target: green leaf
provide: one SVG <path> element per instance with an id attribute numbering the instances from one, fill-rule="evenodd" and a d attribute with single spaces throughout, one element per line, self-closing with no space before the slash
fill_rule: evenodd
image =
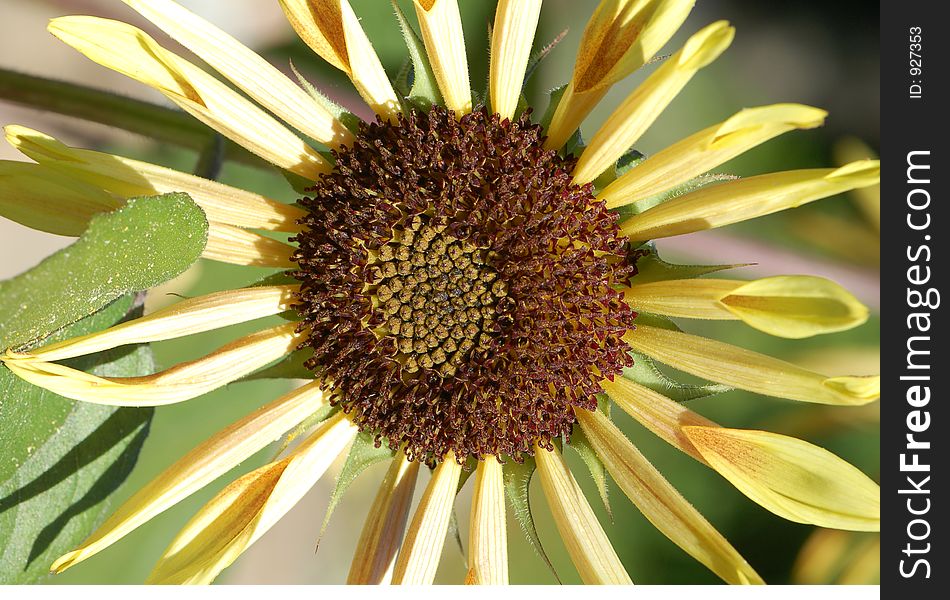
<path id="1" fill-rule="evenodd" d="M 540 64 L 550 53 L 567 35 L 569 29 L 564 29 L 550 42 L 536 53 L 531 56 L 526 67 L 526 71 L 522 88 L 526 87 L 528 82 Z"/>
<path id="2" fill-rule="evenodd" d="M 147 289 L 181 274 L 200 257 L 207 240 L 208 225 L 203 211 L 184 193 L 130 199 L 123 208 L 93 217 L 86 232 L 73 244 L 49 257 L 28 272 L 0 283 L 0 349 L 25 345 L 95 312 L 125 293 Z"/>
<path id="3" fill-rule="evenodd" d="M 354 133 L 357 133 L 362 122 L 361 119 L 332 100 L 313 85 L 297 70 L 291 59 L 290 66 L 299 83 L 310 96 L 325 108 L 339 121 L 348 129 Z"/>
<path id="4" fill-rule="evenodd" d="M 546 131 L 548 129 L 552 120 L 558 105 L 566 89 L 567 85 L 566 83 L 549 91 L 549 100 L 548 105 L 544 114 L 539 122 Z"/>
<path id="5" fill-rule="evenodd" d="M 80 543 L 111 511 L 109 498 L 131 471 L 148 431 L 153 409 L 118 408 L 71 401 L 18 379 L 6 367 L 0 367 L 0 538 L 0 584 L 26 583 L 47 577 L 51 562 Z M 154 370 L 151 352 L 147 345 L 125 347 L 67 362 L 71 366 L 103 376 L 122 377 L 147 374 Z M 126 315 L 132 304 L 133 296 L 124 296 L 101 311 L 65 328 L 53 337 L 57 340 L 97 331 L 114 324 Z"/>
<path id="6" fill-rule="evenodd" d="M 412 62 L 412 83 L 408 96 L 409 101 L 418 107 L 424 110 L 435 104 L 441 105 L 443 101 L 423 43 L 411 26 L 396 1 L 392 0 L 392 5 Z"/>
<path id="7" fill-rule="evenodd" d="M 623 377 L 627 378 L 666 396 L 677 402 L 685 402 L 699 398 L 711 396 L 729 391 L 734 388 L 720 384 L 706 384 L 700 385 L 680 383 L 670 378 L 660 371 L 653 360 L 649 357 L 634 351 L 629 351 L 634 360 L 634 366 L 623 370 Z"/>
<path id="8" fill-rule="evenodd" d="M 604 190 L 608 185 L 645 160 L 645 156 L 637 150 L 631 148 L 615 162 L 613 166 L 605 171 L 594 180 L 594 185 L 597 190 Z"/>
<path id="9" fill-rule="evenodd" d="M 711 265 L 682 265 L 667 262 L 661 258 L 654 243 L 650 242 L 639 248 L 647 253 L 638 258 L 636 264 L 637 272 L 630 281 L 635 284 L 678 279 L 689 279 L 724 270 L 749 266 L 749 264 Z"/>
<path id="10" fill-rule="evenodd" d="M 360 432 L 355 438 L 338 477 L 327 508 L 318 539 L 322 539 L 335 509 L 350 485 L 368 468 L 382 461 L 393 458 L 394 453 L 385 442 L 376 448 L 374 433 Z"/>
<path id="11" fill-rule="evenodd" d="M 588 468 L 608 515 L 612 522 L 613 518 L 608 496 L 607 474 L 605 466 L 590 444 L 589 440 L 581 427 L 575 426 L 571 434 L 568 446 L 574 450 L 580 457 Z"/>
<path id="12" fill-rule="evenodd" d="M 533 457 L 525 457 L 523 463 L 519 464 L 510 459 L 504 466 L 503 471 L 505 490 L 515 516 L 525 536 L 529 543 L 560 584 L 560 580 L 551 562 L 543 548 L 535 526 L 530 507 L 529 490 L 531 480 L 536 469 L 536 464 Z"/>

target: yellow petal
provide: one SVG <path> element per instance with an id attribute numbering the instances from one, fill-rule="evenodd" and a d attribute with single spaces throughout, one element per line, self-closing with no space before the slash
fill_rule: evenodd
<path id="1" fill-rule="evenodd" d="M 881 211 L 880 184 L 854 190 L 852 195 L 854 201 L 876 233 L 880 234 L 881 224 Z M 864 142 L 856 138 L 845 138 L 835 145 L 834 149 L 835 163 L 844 164 L 859 160 L 877 158 L 877 154 Z"/>
<path id="2" fill-rule="evenodd" d="M 832 528 L 865 531 L 878 531 L 880 526 L 880 487 L 857 469 L 826 450 L 801 440 L 769 432 L 710 427 L 686 426 L 683 431 L 709 464 L 752 500 L 778 515 L 792 521 Z"/>
<path id="3" fill-rule="evenodd" d="M 653 390 L 626 378 L 617 377 L 612 381 L 605 380 L 600 383 L 605 392 L 616 405 L 629 414 L 660 438 L 702 463 L 707 463 L 681 430 L 683 426 L 694 425 L 716 427 L 716 423 Z"/>
<path id="4" fill-rule="evenodd" d="M 809 129 L 822 125 L 828 113 L 820 109 L 798 104 L 777 104 L 742 110 L 725 121 L 690 136 L 649 157 L 605 188 L 598 196 L 610 208 L 626 205 L 671 189 L 720 165 L 754 147 L 779 135 L 795 129 Z"/>
<path id="5" fill-rule="evenodd" d="M 386 584 L 391 581 L 397 555 L 408 518 L 419 467 L 419 461 L 409 461 L 404 453 L 398 452 L 381 484 L 360 535 L 347 580 L 347 584 L 370 585 Z"/>
<path id="6" fill-rule="evenodd" d="M 47 27 L 51 33 L 95 62 L 121 73 L 157 90 L 190 114 L 228 138 L 275 165 L 312 180 L 331 169 L 329 163 L 318 153 L 282 124 L 236 92 L 189 62 L 164 48 L 139 29 L 117 21 L 84 16 L 54 18 Z"/>
<path id="7" fill-rule="evenodd" d="M 314 139 L 331 147 L 336 148 L 353 140 L 352 134 L 319 103 L 277 69 L 257 54 L 217 27 L 171 0 L 122 0 L 195 54 L 263 106 L 292 126 Z"/>
<path id="8" fill-rule="evenodd" d="M 692 8 L 694 0 L 601 0 L 585 29 L 580 45 L 571 81 L 560 101 L 547 132 L 546 149 L 560 149 L 611 86 L 647 63 L 666 43 L 681 25 Z"/>
<path id="9" fill-rule="evenodd" d="M 455 112 L 458 117 L 471 112 L 472 101 L 463 31 L 457 0 L 413 0 L 430 64 L 447 108 Z"/>
<path id="10" fill-rule="evenodd" d="M 399 112 L 399 101 L 377 55 L 347 0 L 279 0 L 289 21 L 302 40 L 329 63 L 347 74 L 362 97 L 378 115 L 389 117 Z"/>
<path id="11" fill-rule="evenodd" d="M 725 320 L 740 319 L 755 328 L 777 336 L 795 339 L 850 329 L 865 322 L 869 314 L 868 309 L 843 287 L 827 279 L 811 276 L 776 276 L 748 282 L 735 280 L 707 279 L 670 280 L 634 285 L 624 290 L 626 301 L 636 309 L 644 312 L 676 317 Z"/>
<path id="12" fill-rule="evenodd" d="M 100 377 L 54 363 L 43 362 L 10 354 L 3 357 L 4 364 L 16 375 L 33 384 L 71 399 L 114 406 L 159 406 L 188 400 L 228 384 L 294 351 L 300 343 L 300 334 L 296 334 L 297 323 L 290 323 L 241 338 L 200 359 L 182 363 L 155 374 L 141 377 L 109 378 Z"/>
<path id="13" fill-rule="evenodd" d="M 576 414 L 589 441 L 613 478 L 649 521 L 676 544 L 727 582 L 733 584 L 763 583 L 762 579 L 728 542 L 656 469 L 622 433 L 600 411 L 575 410 Z"/>
<path id="14" fill-rule="evenodd" d="M 540 14 L 542 4 L 541 0 L 499 0 L 492 31 L 489 79 L 489 89 L 492 109 L 503 119 L 513 119 L 521 95 L 526 70 Z"/>
<path id="15" fill-rule="evenodd" d="M 778 515 L 791 520 L 836 528 L 863 530 L 876 530 L 879 524 L 879 487 L 852 466 L 827 451 L 797 439 L 765 432 L 726 429 L 662 395 L 630 380 L 618 378 L 614 382 L 602 381 L 605 391 L 616 404 L 668 443 L 718 471 L 749 498 Z"/>
<path id="16" fill-rule="evenodd" d="M 853 189 L 876 184 L 880 178 L 880 161 L 858 161 L 837 169 L 806 169 L 756 176 L 705 187 L 668 201 L 628 219 L 621 225 L 623 233 L 635 241 L 666 237 L 714 228 L 770 214 Z"/>
<path id="17" fill-rule="evenodd" d="M 324 422 L 285 459 L 269 464 L 240 478 L 228 486 L 198 512 L 167 548 L 146 582 L 152 584 L 207 584 L 283 517 L 313 486 L 356 435 L 357 427 L 341 412 Z"/>
<path id="18" fill-rule="evenodd" d="M 468 557 L 469 569 L 475 582 L 482 585 L 508 585 L 508 566 L 507 537 L 505 513 L 505 496 L 502 466 L 494 456 L 487 456 L 478 462 L 476 474 L 470 521 L 469 553 Z"/>
<path id="19" fill-rule="evenodd" d="M 113 210 L 122 206 L 123 202 L 98 188 L 73 179 L 39 165 L 21 162 L 0 161 L 0 215 L 31 228 L 59 235 L 78 236 L 84 232 L 91 218 L 96 214 Z"/>
<path id="20" fill-rule="evenodd" d="M 632 584 L 630 579 L 583 493 L 557 449 L 545 450 L 536 446 L 535 457 L 544 493 L 561 537 L 572 560 L 585 584 Z"/>
<path id="21" fill-rule="evenodd" d="M 608 118 L 591 140 L 581 156 L 574 171 L 574 183 L 581 185 L 592 181 L 612 165 L 638 141 L 640 137 L 698 71 L 712 62 L 731 44 L 735 31 L 726 21 L 718 21 L 699 31 L 688 40 L 682 49 L 669 58 L 640 85 Z"/>
<path id="22" fill-rule="evenodd" d="M 209 224 L 208 241 L 201 257 L 233 264 L 287 269 L 297 267 L 291 259 L 295 247 L 275 239 L 244 229 L 213 222 Z"/>
<path id="23" fill-rule="evenodd" d="M 880 377 L 828 377 L 806 370 L 784 361 L 741 348 L 695 335 L 638 324 L 635 330 L 627 333 L 624 338 L 634 349 L 678 369 L 703 378 L 730 386 L 766 395 L 814 403 L 840 405 L 862 405 L 877 399 L 880 394 Z"/>
<path id="24" fill-rule="evenodd" d="M 422 585 L 431 584 L 434 579 L 441 555 L 451 516 L 461 471 L 461 467 L 456 460 L 454 453 L 450 452 L 436 468 L 415 512 L 396 562 L 393 575 L 393 584 Z"/>
<path id="25" fill-rule="evenodd" d="M 136 493 L 113 513 L 80 547 L 59 558 L 50 568 L 58 573 L 92 556 L 120 539 L 136 528 L 218 478 L 275 440 L 328 403 L 318 382 L 312 382 L 285 395 L 224 429 L 196 447 Z"/>
<path id="26" fill-rule="evenodd" d="M 725 308 L 751 326 L 776 336 L 798 339 L 819 334 L 841 331 L 855 327 L 867 321 L 869 314 L 868 309 L 843 287 L 827 279 L 810 276 L 776 276 L 748 282 L 718 300 Z"/>
<path id="27" fill-rule="evenodd" d="M 236 226 L 281 231 L 295 232 L 301 230 L 296 221 L 305 215 L 304 211 L 292 205 L 284 204 L 255 193 L 163 167 L 118 156 L 70 147 L 50 136 L 22 126 L 10 125 L 5 128 L 6 140 L 22 153 L 44 166 L 101 189 L 121 197 L 126 198 L 185 191 L 207 213 L 209 220 Z"/>
<path id="28" fill-rule="evenodd" d="M 15 355 L 19 358 L 50 362 L 91 354 L 125 345 L 172 339 L 212 330 L 277 314 L 288 310 L 295 301 L 298 285 L 264 286 L 223 291 L 184 300 L 146 316 L 111 327 L 105 330 L 73 338 Z"/>

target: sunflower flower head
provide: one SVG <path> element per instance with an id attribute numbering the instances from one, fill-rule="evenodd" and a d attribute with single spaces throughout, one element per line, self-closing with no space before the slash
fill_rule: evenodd
<path id="1" fill-rule="evenodd" d="M 402 76 L 390 80 L 347 0 L 279 0 L 292 27 L 315 53 L 348 76 L 377 117 L 365 123 L 290 79 L 230 35 L 170 0 L 123 0 L 227 79 L 233 88 L 128 24 L 91 17 L 62 17 L 51 22 L 50 32 L 91 59 L 150 86 L 221 135 L 280 169 L 302 190 L 297 198 L 276 199 L 144 162 L 73 147 L 23 126 L 6 127 L 7 141 L 39 164 L 0 170 L 0 181 L 57 218 L 13 210 L 3 212 L 34 227 L 76 235 L 95 213 L 113 210 L 131 198 L 175 191 L 188 193 L 209 218 L 204 259 L 283 270 L 265 284 L 192 298 L 100 332 L 44 346 L 8 349 L 1 361 L 20 378 L 74 400 L 120 406 L 159 406 L 188 400 L 248 376 L 287 356 L 301 359 L 310 381 L 214 435 L 137 492 L 80 546 L 54 563 L 57 572 L 81 562 L 229 471 L 282 435 L 294 440 L 274 460 L 233 480 L 195 515 L 161 556 L 150 583 L 209 583 L 294 506 L 339 457 L 379 451 L 390 462 L 361 535 L 348 579 L 350 583 L 432 583 L 459 489 L 473 473 L 467 583 L 508 583 L 506 512 L 512 510 L 542 556 L 527 500 L 528 483 L 536 472 L 564 545 L 584 583 L 630 583 L 630 578 L 562 454 L 567 446 L 579 449 L 593 472 L 609 473 L 624 493 L 665 536 L 728 583 L 763 583 L 753 567 L 661 474 L 609 417 L 613 404 L 667 443 L 717 472 L 753 501 L 788 520 L 836 529 L 872 531 L 879 527 L 879 489 L 866 475 L 823 448 L 784 435 L 724 427 L 687 408 L 685 394 L 654 365 L 657 361 L 715 384 L 693 390 L 741 389 L 769 396 L 844 407 L 869 403 L 879 396 L 879 378 L 820 374 L 749 350 L 684 332 L 673 319 L 735 320 L 778 337 L 799 338 L 845 330 L 867 321 L 868 310 L 840 285 L 817 277 L 783 276 L 751 281 L 703 277 L 723 267 L 685 269 L 661 261 L 651 240 L 728 225 L 878 182 L 879 163 L 862 159 L 836 169 L 795 170 L 740 179 L 705 176 L 710 170 L 781 133 L 822 125 L 826 112 L 796 103 L 747 108 L 648 157 L 629 151 L 684 86 L 728 48 L 736 31 L 724 20 L 702 27 L 651 72 L 584 145 L 578 127 L 613 85 L 652 60 L 690 13 L 692 0 L 601 0 L 584 31 L 574 70 L 540 122 L 522 95 L 542 1 L 499 0 L 492 30 L 488 91 L 472 92 L 457 0 L 413 0 L 419 35 L 393 2 L 412 60 Z M 131 344 L 181 337 L 276 315 L 289 321 L 236 340 L 205 356 L 141 378 L 106 377 L 71 368 L 61 361 Z M 424 493 L 412 511 L 415 482 L 423 466 L 432 472 Z M 50 185 L 68 189 L 50 209 Z M 290 233 L 286 243 L 265 233 Z"/>

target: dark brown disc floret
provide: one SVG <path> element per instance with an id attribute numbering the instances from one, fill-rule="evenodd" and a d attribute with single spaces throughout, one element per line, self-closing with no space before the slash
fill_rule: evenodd
<path id="1" fill-rule="evenodd" d="M 575 407 L 595 409 L 601 381 L 632 364 L 621 336 L 632 327 L 635 316 L 614 286 L 625 283 L 633 272 L 615 216 L 592 197 L 592 188 L 571 183 L 574 160 L 543 149 L 542 130 L 525 116 L 511 122 L 481 109 L 460 118 L 436 106 L 429 113 L 413 112 L 401 115 L 396 123 L 378 122 L 364 125 L 352 146 L 335 152 L 336 166 L 299 202 L 308 212 L 294 257 L 301 286 L 297 308 L 314 354 L 307 364 L 325 380 L 334 400 L 364 430 L 405 449 L 411 458 L 435 463 L 452 450 L 460 460 L 491 454 L 519 460 L 537 444 L 549 448 L 553 439 L 571 433 Z"/>

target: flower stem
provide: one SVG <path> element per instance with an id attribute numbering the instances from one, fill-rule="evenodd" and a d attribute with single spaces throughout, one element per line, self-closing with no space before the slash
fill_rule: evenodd
<path id="1" fill-rule="evenodd" d="M 34 109 L 52 112 L 115 127 L 158 140 L 203 152 L 214 142 L 215 132 L 184 112 L 155 104 L 72 83 L 40 77 L 0 68 L 0 100 L 5 100 Z M 226 141 L 223 150 L 223 158 L 255 166 L 265 166 L 263 161 L 230 141 Z"/>

